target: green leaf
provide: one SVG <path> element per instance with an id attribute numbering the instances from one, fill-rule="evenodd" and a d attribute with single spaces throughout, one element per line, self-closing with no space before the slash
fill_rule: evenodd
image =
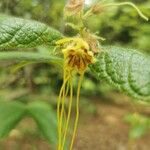
<path id="1" fill-rule="evenodd" d="M 18 102 L 0 102 L 0 138 L 2 138 L 6 137 L 9 133 L 18 123 L 24 116 L 25 114 L 25 106 L 22 104 Z"/>
<path id="2" fill-rule="evenodd" d="M 143 100 L 150 102 L 150 57 L 143 54 L 135 50 L 115 47 L 104 47 L 102 51 L 97 57 L 97 62 L 93 65 L 91 67 L 92 71 L 100 80 L 104 79 L 122 91 L 126 92 L 129 95 L 135 98 Z"/>
<path id="3" fill-rule="evenodd" d="M 50 143 L 56 146 L 57 142 L 57 123 L 56 114 L 52 108 L 47 103 L 41 102 L 33 102 L 29 104 L 28 109 L 29 115 L 37 122 L 38 126 L 42 133 L 47 139 L 49 142 Z"/>
<path id="4" fill-rule="evenodd" d="M 0 61 L 12 61 L 10 60 L 17 61 L 25 61 L 40 62 L 49 62 L 57 64 L 62 64 L 62 60 L 63 62 L 62 58 L 58 58 L 58 57 L 45 54 L 41 53 L 29 52 L 18 52 L 12 51 L 14 52 L 0 52 Z"/>
<path id="5" fill-rule="evenodd" d="M 129 136 L 131 139 L 136 139 L 141 138 L 144 134 L 145 136 L 145 134 L 147 130 L 146 126 L 142 125 L 138 125 L 130 129 Z"/>
<path id="6" fill-rule="evenodd" d="M 131 127 L 130 126 L 129 134 L 129 138 L 133 139 L 137 139 L 142 137 L 143 136 L 148 132 L 149 132 L 150 126 L 150 119 L 149 117 L 137 114 L 127 114 L 129 115 L 125 116 L 124 120 L 128 123 L 129 123 Z"/>
<path id="7" fill-rule="evenodd" d="M 30 48 L 45 44 L 50 45 L 51 45 L 53 41 L 54 44 L 54 41 L 59 39 L 63 37 L 62 36 L 61 33 L 54 29 L 42 23 L 35 21 L 17 18 L 15 17 L 9 17 L 4 15 L 0 15 L 0 49 L 5 48 Z"/>

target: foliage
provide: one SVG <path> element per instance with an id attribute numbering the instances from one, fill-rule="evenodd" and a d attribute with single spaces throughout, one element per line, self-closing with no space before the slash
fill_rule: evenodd
<path id="1" fill-rule="evenodd" d="M 42 23 L 36 21 L 9 16 L 1 14 L 0 17 L 0 50 L 5 52 L 0 52 L 0 61 L 4 61 L 21 62 L 14 67 L 14 70 L 24 67 L 29 64 L 44 63 L 58 65 L 62 67 L 63 61 L 62 56 L 57 52 L 56 41 L 64 37 L 59 31 Z M 121 91 L 125 92 L 134 98 L 149 102 L 150 98 L 150 58 L 136 50 L 110 46 L 112 47 L 98 47 L 99 54 L 96 57 L 96 63 L 90 66 L 91 72 L 101 80 L 104 79 Z M 40 130 L 50 143 L 56 144 L 57 142 L 55 113 L 54 113 L 52 108 L 46 103 L 42 102 L 32 102 L 28 104 L 17 102 L 11 102 L 9 103 L 3 102 L 0 106 L 0 112 L 4 112 L 0 116 L 0 137 L 4 137 L 17 125 L 20 120 L 26 116 L 32 117 L 36 122 Z M 96 22 L 101 35 L 102 33 L 108 39 L 108 43 L 114 43 L 115 39 L 119 44 L 123 42 L 132 45 L 136 45 L 143 34 L 140 32 L 135 35 L 139 37 L 134 41 L 134 36 L 139 28 L 134 28 L 138 23 L 134 21 L 129 24 L 125 24 L 126 20 L 135 15 L 133 11 L 128 18 L 121 15 L 122 11 L 119 9 L 107 16 L 102 16 L 101 20 L 93 18 Z M 35 17 L 37 20 L 39 14 L 41 15 L 40 20 L 44 15 L 39 13 L 45 8 L 46 0 L 42 4 L 37 0 L 35 4 L 30 1 L 23 1 L 19 5 L 24 5 L 25 16 L 29 16 L 27 11 L 31 11 L 32 15 L 27 18 L 33 18 L 34 14 L 38 13 Z M 56 24 L 59 29 L 58 20 L 60 21 L 61 12 L 58 8 L 62 9 L 64 1 L 58 5 L 53 12 L 53 17 L 50 17 L 51 13 L 46 15 L 44 21 L 47 22 L 53 26 Z M 131 137 L 135 138 L 141 136 L 147 129 L 147 119 L 137 127 L 138 118 L 133 124 L 134 128 L 131 132 Z M 142 42 L 139 47 L 149 50 L 146 45 L 150 43 L 145 41 L 149 38 L 149 34 L 146 31 L 148 27 L 147 22 L 140 28 L 144 27 L 143 31 L 146 36 L 143 37 L 144 45 Z M 90 27 L 93 31 L 98 29 L 93 22 L 91 17 L 87 22 L 86 27 Z M 24 15 L 24 12 L 22 12 L 16 8 L 12 8 L 11 14 Z M 50 11 L 55 1 L 51 1 L 52 6 L 46 10 Z M 114 22 L 115 18 L 119 19 L 119 25 Z M 96 38 L 96 43 L 98 35 L 94 36 L 88 31 L 91 35 L 89 36 Z M 74 34 L 74 32 L 69 29 L 69 35 Z M 79 29 L 71 24 L 70 24 L 73 29 Z M 63 32 L 65 27 L 60 25 Z M 106 30 L 109 34 L 108 29 L 111 31 L 108 37 Z M 129 122 L 135 118 L 130 117 Z M 42 70 L 40 73 L 44 71 L 43 66 L 41 66 Z M 49 46 L 46 48 L 38 46 Z M 25 51 L 17 52 L 21 49 Z M 31 52 L 26 50 L 30 48 Z M 49 20 L 45 19 L 50 16 Z M 36 4 L 36 8 L 32 9 Z M 60 18 L 57 20 L 57 15 Z M 56 80 L 59 78 L 56 75 Z M 81 24 L 86 22 L 82 21 Z M 106 18 L 111 18 L 111 20 Z M 82 45 L 81 49 L 83 49 Z M 83 43 L 82 44 L 86 47 Z"/>
<path id="2" fill-rule="evenodd" d="M 48 45 L 52 44 L 52 42 L 54 42 L 62 37 L 62 36 L 60 33 L 53 29 L 45 25 L 46 24 L 39 23 L 35 21 L 25 20 L 17 18 L 10 17 L 2 15 L 0 17 L 0 48 L 29 48 L 36 47 L 39 45 L 44 45 L 44 43 Z"/>
<path id="3" fill-rule="evenodd" d="M 107 13 L 102 13 L 99 20 L 98 18 L 97 20 L 97 16 L 91 16 L 88 21 L 88 25 L 92 30 L 93 31 L 98 32 L 98 35 L 103 35 L 103 37 L 107 40 L 103 41 L 104 46 L 105 45 L 117 45 L 119 46 L 132 47 L 139 49 L 140 51 L 144 51 L 148 53 L 150 52 L 149 49 L 150 45 L 149 40 L 150 36 L 149 31 L 149 22 L 150 21 L 146 22 L 140 19 L 136 12 L 128 7 L 124 7 L 122 10 L 122 6 L 118 8 L 110 8 Z M 134 0 L 131 2 L 135 2 L 148 18 L 150 18 L 150 12 L 149 14 L 150 8 L 150 1 L 148 0 Z M 118 0 L 119 3 L 122 0 Z"/>
<path id="4" fill-rule="evenodd" d="M 97 66 L 96 71 L 96 72 L 99 76 L 101 79 L 101 76 L 106 78 L 111 82 L 115 83 L 116 87 L 127 92 L 129 94 L 134 97 L 139 98 L 145 99 L 145 97 L 149 100 L 150 87 L 149 83 L 149 67 L 145 67 L 145 66 L 149 66 L 149 57 L 147 57 L 142 54 L 132 50 L 130 51 L 120 48 L 116 48 L 112 47 L 114 48 L 106 48 L 109 50 L 104 50 L 104 52 L 100 53 L 100 58 L 101 59 L 97 58 L 98 62 L 94 65 Z M 45 38 L 44 41 L 51 37 L 51 38 L 53 42 L 61 37 L 61 33 L 60 35 L 57 31 L 55 37 L 55 30 L 51 29 L 52 30 L 46 30 L 46 35 L 51 35 L 47 37 L 44 36 L 41 38 L 41 33 L 39 37 L 38 36 L 37 32 L 41 32 L 41 28 L 43 27 L 45 32 L 45 25 L 41 24 L 37 29 L 34 23 L 35 22 L 28 24 L 28 21 L 21 19 L 16 19 L 16 21 L 15 21 L 18 26 L 17 26 L 13 23 L 12 25 L 19 28 L 19 24 L 23 25 L 24 23 L 26 27 L 25 21 L 26 23 L 27 21 L 27 27 L 22 31 L 16 34 L 18 34 L 19 35 L 13 34 L 10 39 L 2 35 L 7 35 L 11 34 L 10 31 L 15 31 L 9 22 L 12 22 L 12 18 L 7 18 L 3 23 L 3 18 L 2 16 L 1 22 L 1 26 L 6 23 L 6 29 L 1 32 L 1 36 L 5 38 L 7 39 L 5 39 L 1 38 L 1 48 L 5 47 L 12 48 L 17 47 L 27 48 L 30 46 L 36 47 L 40 44 L 47 44 L 35 39 L 34 34 L 30 34 L 34 31 L 37 35 L 36 34 L 36 39 L 42 39 Z M 36 57 L 38 53 L 32 54 L 34 53 L 24 52 L 17 53 L 13 52 L 13 53 L 8 52 L 4 53 L 4 51 L 1 55 L 1 60 L 6 59 L 12 59 L 26 61 L 27 59 L 32 61 L 35 59 L 34 58 L 41 62 L 47 60 L 47 54 L 45 55 L 39 55 L 40 58 Z M 32 41 L 30 38 L 32 39 L 32 35 L 33 37 L 33 45 L 27 42 L 22 43 L 16 38 L 19 38 L 19 40 L 26 41 Z M 107 65 L 108 66 L 107 71 L 105 67 L 105 66 Z M 109 73 L 113 77 L 108 76 Z M 140 75 L 142 71 L 144 74 Z M 13 41 L 9 40 L 13 38 Z M 28 39 L 25 37 L 29 37 L 29 39 Z M 138 71 L 137 69 L 136 71 L 137 67 L 138 65 Z M 139 64 L 136 63 L 139 61 Z M 141 61 L 143 61 L 142 65 Z M 28 30 L 28 32 L 25 31 Z M 116 68 L 116 70 L 113 69 Z M 21 34 L 24 33 L 26 34 Z M 9 41 L 8 43 L 6 42 Z"/>
<path id="5" fill-rule="evenodd" d="M 129 115 L 125 116 L 125 121 L 131 125 L 130 131 L 129 134 L 129 138 L 133 139 L 137 139 L 140 138 L 148 132 L 150 128 L 150 118 L 142 115 L 136 114 L 127 114 Z"/>
<path id="6" fill-rule="evenodd" d="M 0 102 L 0 138 L 2 138 L 8 135 L 9 133 L 16 125 L 23 117 L 25 113 L 25 108 L 23 104 L 16 102 L 11 103 L 7 102 L 3 103 L 5 102 Z"/>
<path id="7" fill-rule="evenodd" d="M 0 104 L 0 138 L 5 138 L 10 132 L 20 121 L 22 119 L 26 117 L 32 117 L 37 123 L 40 131 L 51 144 L 56 145 L 57 141 L 57 137 L 56 126 L 57 128 L 56 121 L 56 114 L 55 112 L 47 103 L 39 101 L 33 102 L 28 105 L 18 102 L 7 102 L 1 101 Z"/>
<path id="8" fill-rule="evenodd" d="M 28 111 L 27 113 L 32 117 L 33 117 L 35 121 L 36 121 L 38 125 L 40 130 L 50 143 L 53 143 L 56 147 L 57 141 L 57 125 L 56 114 L 52 108 L 47 104 L 43 102 L 39 101 L 40 102 L 33 102 L 29 104 L 27 109 Z"/>
<path id="9" fill-rule="evenodd" d="M 144 55 L 141 53 L 134 50 L 127 49 L 115 47 L 105 47 L 98 57 L 97 58 L 97 63 L 96 63 L 90 68 L 93 70 L 100 80 L 104 78 L 105 79 L 110 83 L 114 85 L 121 90 L 136 98 L 140 99 L 144 99 L 148 101 L 150 100 L 150 69 L 149 67 L 150 63 L 150 59 L 148 56 Z"/>

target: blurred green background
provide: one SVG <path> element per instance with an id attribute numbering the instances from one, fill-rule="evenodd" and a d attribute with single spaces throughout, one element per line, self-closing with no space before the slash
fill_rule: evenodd
<path id="1" fill-rule="evenodd" d="M 107 134 L 106 131 L 110 129 L 110 140 L 102 141 L 101 149 L 104 150 L 110 149 L 114 150 L 118 147 L 117 140 L 121 139 L 120 145 L 126 147 L 130 145 L 127 141 L 127 139 L 123 137 L 116 131 L 115 133 L 111 133 L 116 124 L 120 121 L 120 132 L 124 128 L 124 133 L 128 138 L 128 130 L 129 126 L 126 125 L 122 119 L 126 114 L 134 112 L 141 113 L 147 116 L 150 116 L 149 107 L 144 105 L 140 106 L 134 102 L 129 102 L 130 98 L 121 94 L 115 89 L 106 84 L 105 82 L 99 81 L 87 71 L 82 85 L 81 96 L 81 129 L 84 129 L 82 124 L 87 121 L 91 122 L 91 126 L 87 127 L 87 131 L 95 126 L 101 124 L 97 121 L 93 121 L 96 125 L 92 124 L 92 120 L 98 120 L 103 121 L 102 125 L 99 128 L 103 131 L 98 134 Z M 19 65 L 14 62 L 0 62 L 0 100 L 11 101 L 20 101 L 24 103 L 28 103 L 31 101 L 35 101 L 39 100 L 48 102 L 55 110 L 56 106 L 57 97 L 62 81 L 62 75 L 60 69 L 50 64 L 34 64 L 26 66 L 14 72 L 11 71 Z M 150 23 L 140 18 L 135 10 L 128 6 L 117 8 L 111 8 L 105 13 L 95 16 L 89 18 L 87 24 L 86 24 L 92 32 L 96 32 L 103 37 L 107 39 L 103 42 L 100 43 L 103 45 L 118 45 L 124 47 L 136 48 L 145 53 L 150 54 Z M 63 11 L 66 1 L 64 0 L 0 0 L 0 13 L 16 16 L 24 18 L 37 20 L 57 29 L 68 36 L 75 34 L 71 30 L 65 27 L 65 23 L 63 19 Z M 33 121 L 27 118 L 27 120 L 23 120 L 20 124 L 13 139 L 10 138 L 6 139 L 0 143 L 0 149 L 16 150 L 18 146 L 18 150 L 36 149 L 45 150 L 49 149 L 49 145 L 43 139 L 39 133 Z M 132 0 L 142 11 L 147 16 L 150 18 L 150 0 Z M 84 137 L 91 135 L 90 134 L 79 131 L 79 140 L 84 141 L 76 145 L 76 149 L 84 150 L 87 145 L 88 148 L 88 140 L 91 141 L 91 148 L 92 146 L 92 140 Z M 142 150 L 147 150 L 150 145 L 146 138 L 140 143 L 137 142 L 137 146 L 135 149 L 140 145 Z M 94 1 L 87 0 L 85 1 L 87 9 L 92 3 L 100 2 L 100 0 Z M 95 150 L 99 150 L 100 146 L 98 143 L 94 142 Z M 41 47 L 36 50 L 43 51 L 49 50 L 45 47 Z M 111 0 L 105 2 L 123 2 L 123 0 Z M 106 129 L 102 126 L 105 123 L 110 125 Z M 29 128 L 28 122 L 30 122 L 33 127 Z M 117 141 L 110 141 L 114 137 Z M 25 144 L 24 148 L 21 148 L 21 144 Z M 108 141 L 110 142 L 110 148 L 107 144 Z M 95 138 L 101 138 L 94 134 Z M 74 84 L 76 90 L 76 81 Z M 91 132 L 95 132 L 96 135 L 96 131 L 92 130 Z M 126 109 L 122 113 L 122 109 Z M 110 111 L 109 115 L 106 111 Z M 145 143 L 146 147 L 142 147 Z M 19 137 L 21 133 L 22 137 Z M 149 135 L 147 139 L 150 139 Z M 42 145 L 41 147 L 36 145 Z M 14 148 L 12 149 L 12 144 Z"/>

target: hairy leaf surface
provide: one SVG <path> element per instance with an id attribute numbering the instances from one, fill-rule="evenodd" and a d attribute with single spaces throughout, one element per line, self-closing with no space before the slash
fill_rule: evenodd
<path id="1" fill-rule="evenodd" d="M 34 21 L 23 19 L 13 17 L 9 17 L 4 15 L 0 15 L 0 49 L 5 48 L 30 48 L 45 44 L 50 45 L 56 40 L 60 39 L 62 37 L 61 33 L 54 29 L 42 23 L 35 21 Z"/>
<path id="2" fill-rule="evenodd" d="M 131 96 L 142 100 L 146 100 L 150 102 L 150 57 L 143 54 L 135 50 L 115 47 L 104 47 L 102 51 L 97 57 L 97 61 L 91 68 L 95 74 L 100 80 L 103 79 L 107 80 L 109 83 L 120 89 L 120 90 L 125 92 Z"/>

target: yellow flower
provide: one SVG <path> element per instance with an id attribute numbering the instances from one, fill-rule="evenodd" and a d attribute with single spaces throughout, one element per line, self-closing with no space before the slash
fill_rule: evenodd
<path id="1" fill-rule="evenodd" d="M 88 65 L 95 62 L 94 57 L 94 56 L 92 51 L 90 51 L 89 44 L 81 38 L 77 37 L 73 37 L 75 38 L 65 38 L 56 42 L 56 44 L 60 46 L 61 47 L 63 47 L 62 52 L 64 56 L 64 60 L 63 77 L 64 75 L 63 82 L 62 87 L 61 87 L 58 99 L 57 108 L 58 128 L 58 150 L 64 150 L 64 148 L 67 136 L 70 121 L 72 105 L 73 97 L 73 81 L 72 81 L 74 76 L 73 72 L 75 72 L 79 73 L 80 77 L 79 77 L 77 90 L 76 97 L 76 115 L 73 130 L 70 146 L 69 150 L 72 150 L 77 128 L 79 116 L 79 101 L 80 91 L 82 80 L 84 76 L 84 72 L 85 72 Z M 67 96 L 69 96 L 68 99 L 69 97 L 68 111 L 65 111 L 65 101 Z M 66 117 L 66 121 L 64 121 L 65 119 Z M 67 114 L 64 113 L 67 112 Z"/>
<path id="2" fill-rule="evenodd" d="M 81 74 L 86 71 L 87 66 L 90 64 L 94 63 L 95 61 L 94 57 L 93 52 L 89 50 L 89 46 L 88 43 L 81 38 L 76 37 L 74 38 L 66 38 L 58 41 L 57 44 L 62 45 L 62 44 L 66 46 L 66 48 L 62 50 L 62 52 L 64 56 L 64 65 L 65 69 L 69 70 L 70 71 L 76 71 L 80 74 Z M 65 45 L 66 44 L 68 45 Z"/>

